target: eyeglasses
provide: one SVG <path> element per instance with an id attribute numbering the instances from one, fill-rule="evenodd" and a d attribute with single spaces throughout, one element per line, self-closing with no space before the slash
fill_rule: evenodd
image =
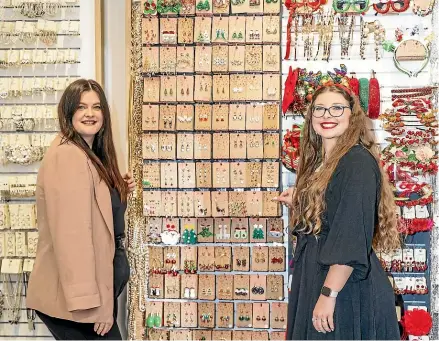
<path id="1" fill-rule="evenodd" d="M 328 108 L 321 106 L 314 106 L 312 110 L 312 115 L 317 118 L 323 117 L 327 111 L 329 112 L 330 116 L 335 117 L 339 117 L 343 115 L 345 109 L 350 109 L 350 106 L 334 105 Z"/>

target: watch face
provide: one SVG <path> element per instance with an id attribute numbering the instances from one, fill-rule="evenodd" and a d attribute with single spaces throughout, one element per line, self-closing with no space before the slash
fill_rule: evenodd
<path id="1" fill-rule="evenodd" d="M 329 297 L 331 293 L 331 289 L 330 289 L 326 287 L 322 287 L 321 292 L 322 295 Z"/>

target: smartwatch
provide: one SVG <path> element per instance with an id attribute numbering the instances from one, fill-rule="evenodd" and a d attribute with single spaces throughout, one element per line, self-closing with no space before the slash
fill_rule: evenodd
<path id="1" fill-rule="evenodd" d="M 325 286 L 323 286 L 321 290 L 321 293 L 323 296 L 335 298 L 338 296 L 338 292 L 331 289 Z"/>

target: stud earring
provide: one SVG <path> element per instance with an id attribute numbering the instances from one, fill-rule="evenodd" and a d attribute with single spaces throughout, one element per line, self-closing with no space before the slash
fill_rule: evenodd
<path id="1" fill-rule="evenodd" d="M 196 297 L 196 293 L 195 288 L 191 288 L 190 291 L 190 297 L 191 299 L 195 299 Z"/>

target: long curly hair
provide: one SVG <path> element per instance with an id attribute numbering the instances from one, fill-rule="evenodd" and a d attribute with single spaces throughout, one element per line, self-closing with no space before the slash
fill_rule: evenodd
<path id="1" fill-rule="evenodd" d="M 300 159 L 290 215 L 290 225 L 299 232 L 317 235 L 321 232 L 322 224 L 321 217 L 325 209 L 325 192 L 329 182 L 341 158 L 354 146 L 359 143 L 371 153 L 378 163 L 381 175 L 381 193 L 378 212 L 378 223 L 375 228 L 373 240 L 373 248 L 377 251 L 389 251 L 397 249 L 401 243 L 399 234 L 397 230 L 397 219 L 393 191 L 385 173 L 382 168 L 379 157 L 379 147 L 375 141 L 375 137 L 368 125 L 368 120 L 360 106 L 358 98 L 350 94 L 345 90 L 336 86 L 327 86 L 317 90 L 314 94 L 306 116 L 303 131 L 303 137 L 300 149 Z M 352 111 L 348 128 L 338 139 L 336 145 L 333 149 L 329 158 L 323 163 L 324 157 L 322 138 L 314 130 L 311 122 L 313 105 L 319 95 L 327 92 L 339 93 L 348 101 Z"/>

